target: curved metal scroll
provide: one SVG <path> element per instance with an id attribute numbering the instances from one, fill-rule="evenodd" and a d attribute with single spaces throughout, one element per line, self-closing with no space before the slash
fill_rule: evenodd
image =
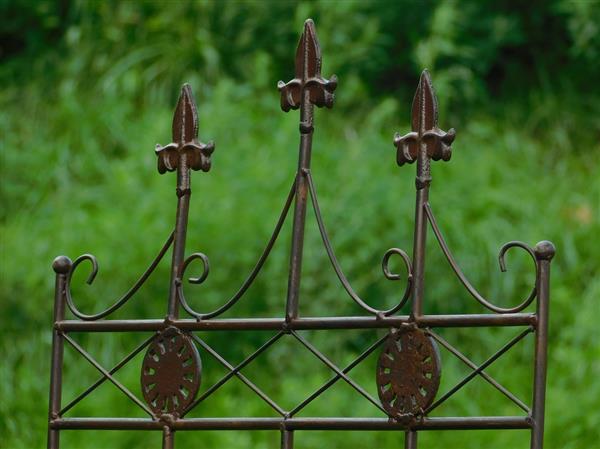
<path id="1" fill-rule="evenodd" d="M 223 313 L 233 306 L 244 294 L 250 286 L 262 268 L 272 249 L 278 237 L 286 218 L 293 199 L 295 195 L 295 182 L 294 182 L 287 197 L 286 201 L 277 223 L 274 231 L 260 257 L 253 269 L 236 293 L 220 307 L 211 312 L 202 314 L 195 311 L 190 307 L 186 299 L 183 291 L 182 282 L 186 269 L 191 262 L 196 259 L 201 259 L 203 266 L 203 273 L 198 277 L 188 279 L 189 283 L 200 284 L 204 282 L 208 276 L 210 267 L 208 258 L 205 254 L 198 252 L 191 255 L 185 260 L 181 267 L 180 273 L 177 280 L 177 292 L 181 305 L 187 313 L 199 320 L 209 319 L 217 316 Z"/>
<path id="2" fill-rule="evenodd" d="M 84 254 L 75 259 L 70 270 L 67 275 L 66 280 L 65 291 L 66 303 L 73 314 L 80 319 L 86 321 L 92 321 L 104 318 L 124 305 L 138 290 L 152 273 L 171 245 L 174 237 L 174 232 L 172 232 L 158 254 L 150 265 L 131 288 L 119 299 L 111 306 L 99 313 L 89 315 L 82 313 L 75 305 L 71 293 L 71 283 L 73 274 L 78 266 L 85 260 L 89 260 L 92 265 L 92 271 L 85 282 L 91 286 L 99 270 L 97 259 L 93 254 Z"/>
<path id="3" fill-rule="evenodd" d="M 389 269 L 389 259 L 394 254 L 400 255 L 405 264 L 407 271 L 407 284 L 402 298 L 398 304 L 387 310 L 379 310 L 370 306 L 356 294 L 342 270 L 336 257 L 324 225 L 319 206 L 315 186 L 310 171 L 306 171 L 312 203 L 320 233 L 326 250 L 332 265 L 340 282 L 350 297 L 362 308 L 372 314 L 377 315 L 389 316 L 401 309 L 406 303 L 409 298 L 412 291 L 412 266 L 409 256 L 402 250 L 398 248 L 392 248 L 386 251 L 382 260 L 382 269 L 385 277 L 389 280 L 395 281 L 401 279 L 400 274 L 392 273 Z"/>
<path id="4" fill-rule="evenodd" d="M 516 313 L 521 311 L 531 304 L 537 294 L 535 285 L 528 296 L 519 305 L 509 308 L 505 308 L 497 306 L 482 296 L 473 286 L 466 277 L 455 260 L 447 244 L 442 235 L 431 208 L 430 204 L 426 203 L 424 206 L 427 217 L 439 244 L 450 265 L 460 281 L 471 295 L 481 304 L 488 309 L 494 312 L 502 314 L 509 313 Z M 523 249 L 530 255 L 534 263 L 536 270 L 536 278 L 537 276 L 537 261 L 534 250 L 530 246 L 523 242 L 519 241 L 511 241 L 504 244 L 500 249 L 498 257 L 501 272 L 506 272 L 505 255 L 507 251 L 514 247 Z"/>

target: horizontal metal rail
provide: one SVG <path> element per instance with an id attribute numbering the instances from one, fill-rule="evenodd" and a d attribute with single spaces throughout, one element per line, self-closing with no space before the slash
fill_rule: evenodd
<path id="1" fill-rule="evenodd" d="M 174 430 L 279 430 L 283 429 L 292 430 L 347 430 L 367 431 L 386 430 L 401 430 L 409 428 L 406 424 L 384 418 L 252 418 L 192 418 L 173 421 L 168 426 Z M 511 416 L 488 416 L 484 417 L 449 417 L 427 418 L 409 427 L 414 430 L 448 430 L 531 429 L 533 423 L 529 417 Z M 165 422 L 155 420 L 139 418 L 65 418 L 50 420 L 51 429 L 94 430 L 163 430 Z"/>
<path id="2" fill-rule="evenodd" d="M 169 321 L 158 319 L 136 320 L 101 320 L 90 322 L 75 320 L 56 321 L 55 327 L 64 332 L 134 332 L 161 331 L 172 325 L 184 331 L 222 331 L 245 330 L 316 330 L 339 329 L 369 329 L 397 327 L 410 321 L 410 316 L 404 316 L 381 317 L 353 316 L 297 318 L 288 322 L 283 318 L 243 318 L 200 320 L 184 319 Z M 474 327 L 497 326 L 536 326 L 536 314 L 528 313 L 515 313 L 513 314 L 466 314 L 444 315 L 426 315 L 418 317 L 414 322 L 423 327 Z"/>

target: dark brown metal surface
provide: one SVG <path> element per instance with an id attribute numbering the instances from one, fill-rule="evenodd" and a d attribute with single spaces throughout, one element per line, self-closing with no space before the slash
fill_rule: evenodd
<path id="1" fill-rule="evenodd" d="M 428 70 L 424 70 L 422 74 L 412 103 L 412 132 L 402 137 L 397 133 L 394 139 L 394 143 L 397 148 L 397 162 L 400 167 L 406 163 L 412 163 L 421 155 L 436 161 L 442 159 L 446 161 L 450 160 L 451 154 L 451 144 L 454 140 L 456 134 L 453 128 L 447 133 L 438 128 L 438 111 L 437 100 Z M 425 165 L 424 171 L 428 169 Z M 428 179 L 423 179 L 424 183 Z"/>
<path id="2" fill-rule="evenodd" d="M 424 331 L 414 326 L 408 325 L 392 331 L 388 337 L 378 360 L 376 378 L 379 397 L 384 408 L 391 417 L 396 419 L 411 418 L 417 415 L 422 415 L 424 411 L 432 402 L 437 392 L 439 386 L 441 373 L 441 364 L 439 352 L 436 344 Z"/>
<path id="3" fill-rule="evenodd" d="M 99 269 L 95 256 L 85 253 L 72 261 L 63 255 L 54 260 L 55 284 L 48 424 L 48 449 L 59 449 L 61 432 L 69 430 L 161 430 L 163 449 L 174 449 L 176 432 L 195 430 L 276 430 L 282 449 L 292 449 L 304 430 L 404 431 L 405 449 L 416 449 L 419 443 L 418 432 L 435 430 L 528 429 L 531 433 L 531 449 L 542 449 L 543 445 L 551 261 L 556 250 L 550 242 L 542 241 L 534 247 L 514 240 L 501 246 L 498 258 L 501 272 L 506 271 L 505 254 L 513 248 L 523 250 L 532 258 L 536 275 L 535 284 L 521 300 L 503 308 L 481 294 L 465 276 L 444 238 L 430 204 L 431 160 L 450 160 L 455 131 L 439 129 L 437 101 L 429 72 L 423 71 L 412 103 L 411 132 L 394 137 L 397 165 L 416 163 L 415 219 L 412 255 L 398 247 L 382 252 L 382 276 L 401 285 L 395 296 L 387 299 L 387 308 L 377 309 L 355 291 L 336 256 L 319 205 L 315 179 L 310 170 L 315 107 L 332 108 L 338 79 L 321 77 L 321 53 L 313 21 L 307 19 L 296 53 L 294 79 L 278 84 L 283 112 L 300 109 L 298 162 L 274 230 L 258 260 L 243 282 L 215 310 L 198 312 L 184 292 L 186 273 L 201 267 L 199 275 L 186 278 L 190 284 L 201 285 L 211 273 L 208 255 L 197 251 L 186 256 L 186 240 L 191 193 L 191 171 L 210 171 L 214 143 L 200 143 L 197 107 L 189 85 L 184 85 L 174 114 L 171 144 L 155 147 L 159 174 L 175 170 L 177 206 L 174 230 L 134 285 L 110 306 L 91 314 L 79 310 L 70 290 L 74 272 L 82 265 L 92 265 L 87 282 L 91 285 Z M 280 340 L 293 339 L 331 371 L 331 377 L 291 409 L 284 408 L 241 371 Z M 300 293 L 306 212 L 310 201 L 326 254 L 344 292 L 363 315 L 349 316 L 305 317 L 300 314 Z M 273 318 L 249 317 L 218 318 L 240 302 L 263 268 L 291 213 L 292 225 L 287 295 L 282 300 L 282 314 Z M 486 313 L 441 315 L 425 313 L 425 251 L 429 225 L 455 276 Z M 478 376 L 524 411 L 522 416 L 474 416 L 442 417 L 430 416 L 436 409 Z M 237 378 L 275 413 L 277 417 L 188 418 L 188 414 L 233 378 Z M 171 247 L 172 253 L 166 316 L 153 319 L 114 319 L 109 316 L 130 302 Z M 530 334 L 534 334 L 532 400 L 520 399 L 485 370 Z M 520 327 L 513 338 L 503 344 L 482 363 L 475 363 L 438 334 L 435 327 Z M 373 340 L 354 360 L 340 368 L 308 339 L 302 330 L 326 331 L 332 329 L 388 329 L 388 334 Z M 153 332 L 110 369 L 105 368 L 70 334 L 84 332 Z M 380 417 L 303 417 L 297 416 L 312 402 L 338 382 L 349 384 L 358 400 L 378 411 Z M 114 386 L 149 417 L 117 417 L 86 418 L 71 416 L 76 405 L 106 381 Z M 62 406 L 63 358 L 65 342 L 100 373 L 99 379 Z M 226 338 L 242 338 L 238 332 L 263 330 L 264 342 L 237 364 L 232 364 L 200 336 L 199 332 L 231 331 Z M 472 371 L 443 394 L 437 395 L 441 373 L 441 361 L 438 344 Z M 375 368 L 379 400 L 351 377 L 353 370 L 379 349 L 381 353 Z M 141 368 L 141 392 L 145 403 L 115 377 L 116 373 L 146 349 Z M 200 391 L 201 365 L 198 348 L 225 368 L 228 374 Z M 390 258 L 401 258 L 406 274 L 391 272 Z M 182 308 L 188 318 L 178 317 Z"/>
<path id="4" fill-rule="evenodd" d="M 141 387 L 144 398 L 149 406 L 156 416 L 167 415 L 179 416 L 192 403 L 199 389 L 201 380 L 201 362 L 199 354 L 190 337 L 172 326 L 157 336 L 148 349 L 143 360 L 141 375 Z"/>
<path id="5" fill-rule="evenodd" d="M 214 150 L 214 143 L 204 144 L 198 141 L 198 114 L 191 88 L 187 83 L 182 88 L 181 94 L 175 111 L 172 128 L 172 136 L 173 142 L 163 147 L 157 143 L 156 150 L 158 165 L 158 171 L 162 174 L 168 171 L 176 171 L 181 158 L 185 157 L 188 166 L 193 170 L 201 170 L 205 172 L 209 171 L 211 166 L 210 156 Z"/>
<path id="6" fill-rule="evenodd" d="M 295 181 L 295 203 L 292 228 L 292 244 L 290 254 L 290 261 L 286 307 L 286 317 L 288 321 L 298 317 L 299 298 L 304 241 L 304 232 L 308 193 L 308 177 L 311 162 L 314 110 L 314 106 L 332 108 L 334 99 L 333 91 L 337 88 L 337 79 L 334 74 L 330 80 L 326 80 L 321 77 L 321 53 L 313 21 L 309 19 L 305 23 L 304 30 L 297 48 L 295 63 L 295 78 L 286 84 L 279 80 L 278 86 L 281 96 L 281 107 L 284 112 L 300 108 L 300 140 L 298 164 Z"/>

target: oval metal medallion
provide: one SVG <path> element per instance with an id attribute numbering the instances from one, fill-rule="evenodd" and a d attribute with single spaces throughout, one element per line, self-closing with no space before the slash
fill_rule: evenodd
<path id="1" fill-rule="evenodd" d="M 411 327 L 404 327 L 390 333 L 378 361 L 376 377 L 378 394 L 384 408 L 391 417 L 398 418 L 403 416 L 421 414 L 432 402 L 439 388 L 441 363 L 437 346 L 431 337 L 427 336 L 423 330 Z"/>
<path id="2" fill-rule="evenodd" d="M 201 362 L 199 354 L 191 338 L 175 328 L 168 328 L 156 337 L 148 349 L 143 360 L 141 378 L 142 393 L 151 410 L 159 416 L 163 414 L 179 415 L 190 405 L 197 393 L 201 382 Z"/>

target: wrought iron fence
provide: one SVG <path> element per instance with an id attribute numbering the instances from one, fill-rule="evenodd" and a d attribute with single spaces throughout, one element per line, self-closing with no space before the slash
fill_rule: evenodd
<path id="1" fill-rule="evenodd" d="M 59 435 L 64 430 L 127 429 L 162 431 L 164 449 L 174 448 L 174 432 L 188 430 L 275 430 L 281 433 L 281 448 L 293 448 L 295 433 L 302 430 L 380 430 L 405 432 L 405 448 L 417 448 L 417 432 L 429 430 L 478 429 L 530 429 L 532 449 L 543 447 L 550 264 L 555 252 L 553 244 L 544 240 L 533 247 L 515 240 L 500 247 L 499 266 L 505 272 L 505 253 L 517 247 L 530 254 L 536 273 L 535 285 L 519 306 L 504 308 L 483 297 L 468 280 L 453 257 L 437 223 L 429 200 L 431 161 L 450 160 L 455 131 L 442 131 L 438 126 L 437 102 L 428 71 L 423 72 L 412 103 L 412 130 L 407 134 L 394 136 L 398 166 L 416 162 L 416 199 L 413 256 L 393 247 L 383 254 L 382 267 L 385 278 L 398 282 L 403 277 L 389 270 L 390 257 L 399 256 L 406 268 L 405 287 L 400 301 L 387 311 L 373 308 L 354 291 L 338 262 L 321 215 L 316 188 L 310 168 L 315 106 L 332 108 L 338 78 L 324 79 L 321 74 L 321 55 L 312 20 L 307 20 L 296 52 L 295 77 L 287 83 L 278 82 L 283 112 L 300 109 L 300 139 L 298 168 L 275 229 L 259 259 L 237 292 L 216 310 L 200 313 L 190 306 L 183 289 L 185 273 L 192 262 L 198 260 L 203 268 L 201 276 L 188 278 L 191 284 L 201 284 L 209 274 L 209 257 L 199 252 L 184 256 L 191 190 L 191 170 L 209 171 L 214 144 L 199 141 L 197 111 L 190 86 L 184 84 L 174 116 L 171 144 L 156 147 L 159 173 L 177 172 L 177 207 L 175 228 L 151 264 L 130 290 L 103 312 L 90 315 L 80 311 L 71 294 L 72 273 L 86 260 L 93 266 L 87 283 L 93 282 L 99 266 L 94 255 L 85 254 L 72 261 L 66 256 L 58 256 L 53 263 L 56 278 L 49 411 L 48 448 L 59 448 Z M 296 340 L 333 372 L 332 378 L 290 410 L 286 410 L 241 372 L 260 355 L 287 335 Z M 362 316 L 304 317 L 299 315 L 305 220 L 309 202 L 312 207 L 327 255 L 344 290 L 367 314 Z M 259 274 L 292 208 L 293 223 L 285 315 L 280 318 L 217 318 L 239 301 Z M 479 314 L 429 315 L 424 313 L 425 245 L 428 225 L 457 277 L 473 298 L 492 313 Z M 479 375 L 524 411 L 521 416 L 430 417 L 431 412 Z M 275 411 L 278 417 L 188 418 L 187 414 L 235 376 Z M 105 319 L 134 296 L 172 246 L 171 275 L 167 314 L 165 319 Z M 532 406 L 528 405 L 487 373 L 486 369 L 531 332 L 535 338 Z M 306 330 L 352 329 L 388 329 L 388 333 L 366 348 L 356 359 L 341 369 L 298 332 Z M 500 326 L 515 327 L 523 329 L 483 363 L 476 364 L 438 334 L 434 328 L 457 327 L 495 327 Z M 382 418 L 298 417 L 300 411 L 341 379 L 382 412 Z M 150 332 L 154 333 L 112 368 L 106 369 L 70 335 L 84 332 Z M 75 405 L 108 380 L 149 416 L 145 418 L 110 417 L 88 418 L 66 416 Z M 232 365 L 193 331 L 219 331 L 271 330 L 275 334 L 240 363 Z M 71 346 L 101 374 L 97 381 L 67 404 L 62 405 L 63 353 L 65 343 Z M 438 398 L 441 368 L 440 345 L 471 369 L 471 373 Z M 375 379 L 378 398 L 372 396 L 349 376 L 350 371 L 379 349 Z M 113 375 L 144 350 L 140 384 L 143 401 Z M 213 356 L 229 373 L 207 389 L 200 390 L 202 372 L 200 354 Z M 410 300 L 410 315 L 397 314 Z M 192 318 L 179 318 L 180 306 Z M 535 302 L 535 312 L 524 311 Z M 76 318 L 67 320 L 67 309 Z"/>

